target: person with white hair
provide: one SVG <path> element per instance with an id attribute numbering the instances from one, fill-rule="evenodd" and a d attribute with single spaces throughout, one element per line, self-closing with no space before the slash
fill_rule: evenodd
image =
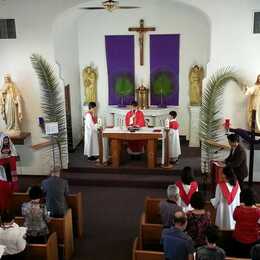
<path id="1" fill-rule="evenodd" d="M 169 185 L 167 189 L 167 200 L 162 200 L 159 205 L 160 211 L 161 221 L 165 229 L 166 228 L 171 227 L 173 223 L 172 222 L 174 214 L 178 211 L 182 211 L 182 209 L 177 203 L 179 200 L 179 189 L 175 184 L 173 185 Z"/>

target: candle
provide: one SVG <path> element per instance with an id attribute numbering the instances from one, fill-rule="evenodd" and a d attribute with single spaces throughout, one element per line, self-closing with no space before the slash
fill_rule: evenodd
<path id="1" fill-rule="evenodd" d="M 167 118 L 165 121 L 165 128 L 169 128 L 170 124 L 170 120 Z"/>

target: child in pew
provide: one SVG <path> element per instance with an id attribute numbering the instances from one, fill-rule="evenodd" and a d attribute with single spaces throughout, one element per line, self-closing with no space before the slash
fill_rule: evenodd
<path id="1" fill-rule="evenodd" d="M 27 233 L 27 242 L 30 243 L 46 243 L 48 238 L 48 232 L 49 234 L 48 226 L 49 216 L 48 214 L 46 205 L 41 201 L 43 197 L 43 193 L 41 188 L 38 186 L 33 186 L 29 191 L 29 196 L 31 200 L 31 201 L 22 204 L 22 214 L 25 219 L 24 225 L 28 228 Z"/>
<path id="2" fill-rule="evenodd" d="M 0 257 L 3 260 L 23 260 L 26 247 L 26 242 L 25 237 L 26 231 L 27 229 L 23 227 L 19 227 L 14 221 L 14 216 L 10 213 L 8 211 L 4 211 L 1 215 L 0 237 L 0 245 L 2 245 L 6 247 L 2 258 Z"/>
<path id="3" fill-rule="evenodd" d="M 191 208 L 190 201 L 192 196 L 197 190 L 198 192 L 198 184 L 195 180 L 193 173 L 193 171 L 191 167 L 184 167 L 181 174 L 181 180 L 176 181 L 176 185 L 179 189 L 179 195 L 180 195 L 178 204 L 182 207 L 184 212 L 186 212 L 193 209 Z"/>
<path id="4" fill-rule="evenodd" d="M 207 244 L 198 248 L 196 252 L 196 256 L 195 259 L 198 260 L 224 260 L 226 255 L 224 250 L 216 245 L 217 240 L 218 242 L 219 236 L 219 231 L 217 226 L 213 225 L 209 225 L 207 228 L 206 233 L 206 242 Z"/>
<path id="5" fill-rule="evenodd" d="M 171 161 L 173 162 L 177 162 L 181 153 L 180 143 L 179 134 L 179 124 L 176 118 L 177 118 L 177 113 L 176 111 L 173 111 L 169 112 L 170 117 L 169 126 L 170 130 L 169 135 L 169 156 Z"/>

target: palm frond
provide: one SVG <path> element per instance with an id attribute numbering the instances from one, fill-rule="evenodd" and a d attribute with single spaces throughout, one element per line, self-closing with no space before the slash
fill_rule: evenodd
<path id="1" fill-rule="evenodd" d="M 60 94 L 60 90 L 58 80 L 55 75 L 54 71 L 50 64 L 39 54 L 32 54 L 31 58 L 31 62 L 34 69 L 38 77 L 40 84 L 41 88 L 41 107 L 44 114 L 45 122 L 58 122 L 59 133 L 55 137 L 55 139 L 59 148 L 60 158 L 60 163 L 62 167 L 62 162 L 61 157 L 67 154 L 67 135 L 66 131 L 65 108 L 63 99 Z"/>
<path id="2" fill-rule="evenodd" d="M 215 152 L 216 148 L 204 141 L 209 140 L 213 141 L 218 142 L 223 138 L 224 134 L 224 129 L 221 125 L 222 121 L 222 114 L 221 110 L 223 105 L 223 95 L 225 88 L 226 84 L 230 81 L 236 82 L 241 87 L 241 80 L 237 73 L 231 68 L 227 67 L 219 70 L 211 76 L 209 80 L 203 93 L 202 100 L 200 115 L 200 137 L 202 141 L 201 150 L 202 148 L 202 160 L 208 163 L 210 159 L 215 159 L 219 156 Z"/>

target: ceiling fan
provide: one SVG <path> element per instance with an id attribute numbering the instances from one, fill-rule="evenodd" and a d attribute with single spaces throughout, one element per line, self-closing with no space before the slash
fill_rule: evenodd
<path id="1" fill-rule="evenodd" d="M 111 12 L 117 9 L 136 9 L 141 7 L 133 6 L 121 6 L 119 5 L 119 1 L 111 0 L 107 0 L 102 2 L 102 6 L 92 7 L 83 7 L 80 9 L 93 10 L 100 10 L 104 9 Z"/>

